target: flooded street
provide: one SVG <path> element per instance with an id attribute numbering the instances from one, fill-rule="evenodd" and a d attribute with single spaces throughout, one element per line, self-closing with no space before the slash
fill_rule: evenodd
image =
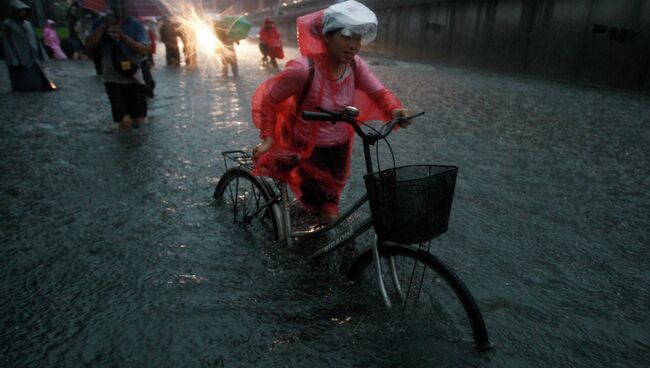
<path id="1" fill-rule="evenodd" d="M 60 90 L 52 93 L 11 93 L 4 63 L 0 64 L 0 324 L 0 367 L 298 367 L 647 367 L 650 363 L 650 105 L 649 95 L 437 65 L 417 64 L 371 56 L 365 58 L 382 82 L 414 110 L 428 112 L 414 124 L 390 137 L 398 165 L 430 163 L 460 166 L 449 231 L 433 242 L 433 253 L 450 265 L 465 282 L 481 308 L 494 349 L 481 355 L 464 346 L 451 350 L 436 348 L 434 330 L 418 335 L 388 316 L 380 301 L 361 300 L 337 267 L 310 265 L 299 251 L 253 242 L 212 199 L 213 188 L 224 171 L 221 150 L 250 149 L 258 142 L 258 133 L 250 121 L 250 99 L 254 89 L 269 75 L 260 69 L 258 45 L 243 43 L 238 49 L 241 78 L 223 78 L 215 71 L 165 68 L 163 49 L 156 54 L 156 97 L 150 101 L 147 125 L 126 135 L 113 132 L 109 102 L 91 62 L 51 62 L 49 69 Z M 357 144 L 351 178 L 342 200 L 348 204 L 363 193 L 363 154 Z M 297 49 L 286 50 L 290 57 L 297 56 Z"/>

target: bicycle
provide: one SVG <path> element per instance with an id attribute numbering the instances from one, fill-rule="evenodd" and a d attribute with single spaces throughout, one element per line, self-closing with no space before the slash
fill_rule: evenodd
<path id="1" fill-rule="evenodd" d="M 326 225 L 306 230 L 294 230 L 291 225 L 287 184 L 265 177 L 254 176 L 251 172 L 254 163 L 249 153 L 239 150 L 222 152 L 226 171 L 217 184 L 213 197 L 231 209 L 233 214 L 233 221 L 265 240 L 271 239 L 290 247 L 296 239 L 323 234 L 337 227 L 369 201 L 371 216 L 356 223 L 348 230 L 336 237 L 308 258 L 317 259 L 345 245 L 374 226 L 376 240 L 352 261 L 346 272 L 347 276 L 356 281 L 369 281 L 376 284 L 385 305 L 390 309 L 399 304 L 402 312 L 421 312 L 426 319 L 434 316 L 458 338 L 472 340 L 475 350 L 485 351 L 491 348 L 486 326 L 477 303 L 463 282 L 452 270 L 430 252 L 431 239 L 447 231 L 447 227 L 457 170 L 455 166 L 423 165 L 403 166 L 374 172 L 370 147 L 388 136 L 403 118 L 394 119 L 384 124 L 381 130 L 364 131 L 361 126 L 366 124 L 356 120 L 359 110 L 350 106 L 337 113 L 320 108 L 318 112 L 303 112 L 302 116 L 304 121 L 328 121 L 332 123 L 349 123 L 362 141 L 367 173 L 364 177 L 367 192 L 332 222 Z M 416 201 L 400 198 L 397 186 L 408 193 L 419 185 L 425 185 L 419 189 L 435 196 L 439 201 L 429 206 L 422 206 L 421 198 L 416 196 Z M 416 211 L 414 207 L 423 207 L 429 218 L 421 220 L 422 211 Z M 409 177 L 414 174 L 422 177 L 414 179 Z M 407 208 L 399 208 L 405 201 Z"/>

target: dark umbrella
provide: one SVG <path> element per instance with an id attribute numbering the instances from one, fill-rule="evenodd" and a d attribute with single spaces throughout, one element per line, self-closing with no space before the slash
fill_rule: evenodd
<path id="1" fill-rule="evenodd" d="M 169 11 L 157 0 L 131 0 L 127 2 L 127 7 L 129 15 L 142 17 L 149 16 L 159 16 L 168 15 Z M 99 12 L 105 12 L 107 9 L 107 0 L 80 0 L 81 7 Z"/>

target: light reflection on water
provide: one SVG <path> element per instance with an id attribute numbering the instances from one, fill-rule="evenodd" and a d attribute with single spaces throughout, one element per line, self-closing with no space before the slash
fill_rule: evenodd
<path id="1" fill-rule="evenodd" d="M 455 164 L 461 167 L 449 232 L 435 242 L 435 253 L 455 268 L 480 302 L 496 350 L 483 356 L 464 348 L 435 344 L 437 331 L 389 316 L 380 304 L 358 299 L 358 290 L 338 273 L 340 258 L 315 266 L 305 260 L 301 249 L 288 250 L 257 242 L 229 222 L 228 216 L 211 202 L 212 190 L 223 170 L 220 152 L 226 149 L 248 149 L 258 142 L 258 132 L 251 128 L 247 101 L 264 76 L 258 69 L 256 49 L 240 47 L 241 79 L 205 78 L 201 73 L 155 67 L 158 85 L 148 125 L 127 135 L 105 134 L 110 111 L 101 83 L 94 77 L 90 63 L 55 63 L 52 67 L 61 90 L 51 94 L 1 94 L 0 103 L 1 178 L 0 294 L 4 296 L 0 316 L 4 328 L 0 333 L 0 363 L 4 366 L 321 366 L 450 366 L 512 367 L 531 366 L 645 366 L 648 361 L 648 236 L 650 205 L 647 141 L 650 106 L 649 97 L 445 67 L 383 62 L 371 64 L 383 81 L 414 108 L 427 110 L 428 116 L 391 139 L 399 164 L 430 162 Z M 353 174 L 343 200 L 348 204 L 363 188 L 362 178 Z M 354 148 L 356 173 L 363 167 L 361 150 Z"/>

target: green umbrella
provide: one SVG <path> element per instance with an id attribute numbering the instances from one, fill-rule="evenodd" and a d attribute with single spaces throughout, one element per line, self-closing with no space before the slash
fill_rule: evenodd
<path id="1" fill-rule="evenodd" d="M 218 23 L 218 27 L 226 31 L 226 35 L 230 40 L 236 41 L 247 38 L 252 25 L 247 19 L 242 16 L 224 16 Z"/>

